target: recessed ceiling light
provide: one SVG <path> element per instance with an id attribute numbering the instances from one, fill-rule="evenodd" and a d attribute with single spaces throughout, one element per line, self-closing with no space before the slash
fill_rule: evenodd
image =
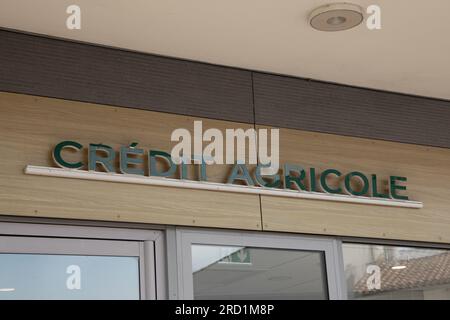
<path id="1" fill-rule="evenodd" d="M 290 276 L 273 276 L 266 278 L 271 281 L 285 281 L 290 280 L 293 278 Z"/>
<path id="2" fill-rule="evenodd" d="M 399 266 L 394 266 L 390 268 L 393 270 L 401 270 L 406 268 L 406 266 L 404 265 L 397 265 Z"/>
<path id="3" fill-rule="evenodd" d="M 312 11 L 309 18 L 310 24 L 315 29 L 322 31 L 340 31 L 349 29 L 358 26 L 362 22 L 364 17 L 362 8 L 358 5 L 347 3 L 337 3 L 333 4 L 330 4 L 319 7 Z"/>
<path id="4" fill-rule="evenodd" d="M 0 292 L 10 292 L 15 291 L 15 288 L 0 288 Z"/>

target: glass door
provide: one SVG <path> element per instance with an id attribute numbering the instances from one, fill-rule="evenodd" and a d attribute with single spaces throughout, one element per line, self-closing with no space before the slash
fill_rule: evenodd
<path id="1" fill-rule="evenodd" d="M 0 236 L 0 300 L 9 299 L 155 299 L 154 248 L 151 241 L 129 241 L 90 239 L 13 236 Z"/>
<path id="2" fill-rule="evenodd" d="M 186 299 L 214 299 L 231 300 L 248 299 L 252 300 L 267 299 L 336 299 L 340 298 L 337 282 L 339 278 L 335 269 L 336 261 L 334 240 L 294 236 L 229 232 L 225 231 L 197 231 L 185 229 L 178 232 L 178 237 L 181 243 L 179 256 L 182 261 L 179 265 L 183 280 L 180 296 Z"/>

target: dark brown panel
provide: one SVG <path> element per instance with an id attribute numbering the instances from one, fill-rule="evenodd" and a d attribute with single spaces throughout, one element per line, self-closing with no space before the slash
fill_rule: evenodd
<path id="1" fill-rule="evenodd" d="M 443 147 L 450 147 L 450 102 L 448 101 L 418 97 L 360 88 L 295 78 L 278 76 L 258 73 L 254 73 L 255 116 L 257 124 L 271 125 L 281 127 L 345 135 Z"/>
<path id="2" fill-rule="evenodd" d="M 212 118 L 250 123 L 254 123 L 253 114 L 251 72 L 247 71 L 126 51 L 30 35 L 0 29 L 0 90 L 96 103 Z"/>
<path id="3" fill-rule="evenodd" d="M 253 92 L 251 71 L 212 65 L 98 46 L 42 37 L 0 29 L 0 91 L 7 91 L 103 104 L 249 123 L 253 123 L 255 111 L 256 123 L 296 129 L 443 147 L 450 147 L 450 101 L 419 97 L 289 77 L 253 72 Z M 254 94 L 255 104 L 253 107 L 252 94 Z"/>

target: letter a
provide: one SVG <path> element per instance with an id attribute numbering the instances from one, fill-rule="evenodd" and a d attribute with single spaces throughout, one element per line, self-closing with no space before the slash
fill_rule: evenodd
<path id="1" fill-rule="evenodd" d="M 367 289 L 370 290 L 380 290 L 381 288 L 381 270 L 379 266 L 375 265 L 368 265 L 366 271 L 369 275 L 366 281 Z"/>
<path id="2" fill-rule="evenodd" d="M 66 13 L 71 15 L 66 19 L 66 26 L 69 30 L 73 30 L 75 29 L 80 30 L 81 28 L 81 10 L 79 6 L 77 5 L 71 5 L 67 7 L 66 12 Z"/>
<path id="3" fill-rule="evenodd" d="M 367 18 L 366 25 L 369 30 L 377 30 L 381 29 L 381 8 L 377 5 L 370 5 L 367 9 L 367 13 L 370 14 Z"/>
<path id="4" fill-rule="evenodd" d="M 66 270 L 66 273 L 71 275 L 67 278 L 66 283 L 66 285 L 67 289 L 72 290 L 76 289 L 77 290 L 81 289 L 81 270 L 79 266 L 77 265 L 69 265 Z"/>

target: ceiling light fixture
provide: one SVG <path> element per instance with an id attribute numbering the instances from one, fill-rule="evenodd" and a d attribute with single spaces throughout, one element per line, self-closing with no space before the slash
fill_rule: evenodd
<path id="1" fill-rule="evenodd" d="M 358 26 L 364 19 L 362 7 L 349 3 L 335 3 L 321 6 L 312 11 L 309 18 L 310 25 L 314 28 L 321 31 L 340 31 L 349 29 Z"/>
<path id="2" fill-rule="evenodd" d="M 0 288 L 0 292 L 11 292 L 15 291 L 15 288 Z"/>
<path id="3" fill-rule="evenodd" d="M 406 268 L 406 266 L 404 265 L 397 265 L 399 266 L 394 266 L 390 268 L 393 270 L 401 270 Z"/>
<path id="4" fill-rule="evenodd" d="M 290 280 L 293 278 L 290 276 L 273 276 L 266 278 L 271 281 L 285 281 Z"/>

